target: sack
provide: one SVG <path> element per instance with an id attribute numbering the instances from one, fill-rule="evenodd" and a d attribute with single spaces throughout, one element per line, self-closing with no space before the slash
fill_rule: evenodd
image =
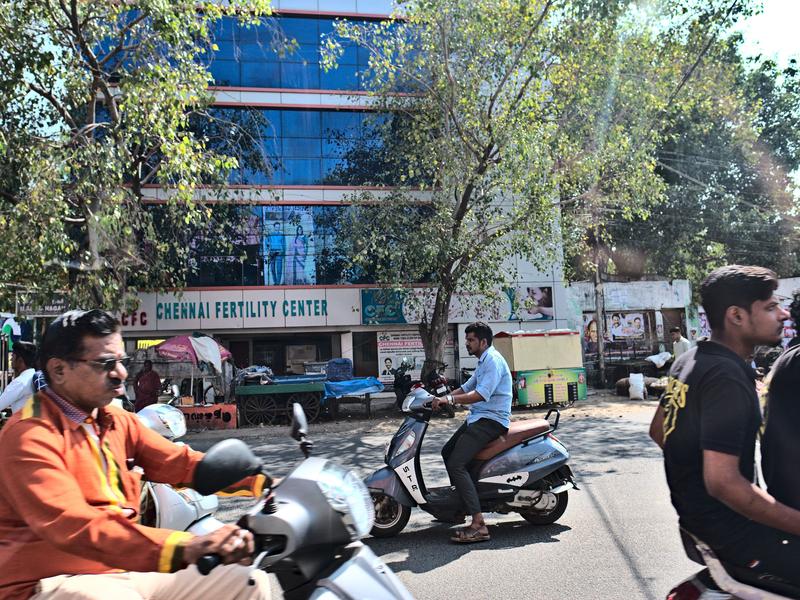
<path id="1" fill-rule="evenodd" d="M 326 371 L 326 377 L 328 381 L 344 381 L 353 379 L 353 364 L 351 359 L 347 358 L 335 358 L 328 361 Z"/>
<path id="2" fill-rule="evenodd" d="M 629 377 L 629 398 L 633 400 L 643 400 L 645 397 L 644 375 L 640 373 L 631 373 Z"/>

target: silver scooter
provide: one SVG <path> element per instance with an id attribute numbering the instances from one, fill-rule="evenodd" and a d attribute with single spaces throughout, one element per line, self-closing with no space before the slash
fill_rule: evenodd
<path id="1" fill-rule="evenodd" d="M 353 473 L 326 459 L 310 456 L 312 445 L 307 438 L 307 422 L 300 404 L 293 404 L 292 437 L 299 442 L 305 459 L 273 489 L 265 489 L 263 498 L 238 521 L 239 526 L 252 531 L 255 539 L 254 567 L 275 574 L 282 588 L 285 600 L 311 600 L 360 599 L 381 600 L 412 599 L 411 595 L 386 564 L 359 540 L 368 534 L 373 523 L 373 508 L 369 493 L 361 480 Z M 201 493 L 208 494 L 224 488 L 247 476 L 262 473 L 262 463 L 241 440 L 227 439 L 211 447 L 196 469 L 193 487 Z M 196 565 L 202 573 L 207 573 L 221 562 L 219 555 L 205 555 Z"/>
<path id="2" fill-rule="evenodd" d="M 482 511 L 503 513 L 516 512 L 531 524 L 544 525 L 553 523 L 561 517 L 567 506 L 569 489 L 578 489 L 568 464 L 569 454 L 564 446 L 553 434 L 558 425 L 560 414 L 553 408 L 544 419 L 532 419 L 512 422 L 507 434 L 491 442 L 477 454 L 470 466 L 470 472 L 475 483 Z M 440 521 L 455 523 L 464 521 L 464 510 L 462 501 L 453 487 L 426 488 L 420 463 L 421 446 L 432 414 L 431 405 L 434 398 L 423 386 L 410 391 L 403 404 L 403 410 L 407 416 L 386 448 L 385 457 L 386 466 L 369 476 L 365 481 L 374 501 L 375 523 L 370 533 L 378 538 L 397 535 L 407 524 L 413 507 L 418 506 Z M 548 420 L 554 411 L 557 415 L 552 423 Z"/>
<path id="3" fill-rule="evenodd" d="M 153 527 L 182 531 L 187 531 L 196 535 L 204 535 L 220 528 L 224 524 L 213 516 L 218 508 L 218 497 L 211 495 L 205 496 L 189 488 L 178 490 L 167 484 L 145 481 L 141 495 L 141 524 Z M 168 404 L 150 404 L 135 414 L 143 424 L 163 437 L 173 442 L 185 435 L 187 430 L 184 415 L 179 409 Z"/>

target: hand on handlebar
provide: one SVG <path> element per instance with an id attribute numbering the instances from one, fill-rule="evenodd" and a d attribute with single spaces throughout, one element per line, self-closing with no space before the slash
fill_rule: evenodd
<path id="1" fill-rule="evenodd" d="M 203 556 L 209 554 L 215 554 L 219 556 L 223 564 L 230 564 L 237 563 L 245 565 L 252 565 L 252 556 L 254 552 L 254 538 L 250 531 L 231 524 L 227 524 L 217 530 L 207 535 L 196 537 L 187 543 L 183 551 L 184 560 L 189 564 L 195 564 Z"/>
<path id="2" fill-rule="evenodd" d="M 431 402 L 431 406 L 432 410 L 436 411 L 441 407 L 450 405 L 446 397 L 435 397 Z"/>

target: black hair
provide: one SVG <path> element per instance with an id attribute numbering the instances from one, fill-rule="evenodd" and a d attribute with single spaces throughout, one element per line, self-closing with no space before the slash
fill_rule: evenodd
<path id="1" fill-rule="evenodd" d="M 792 301 L 789 307 L 790 316 L 796 328 L 800 327 L 800 289 L 798 289 L 793 292 L 793 296 Z"/>
<path id="2" fill-rule="evenodd" d="M 490 327 L 485 322 L 479 321 L 468 325 L 465 329 L 465 334 L 473 333 L 479 340 L 486 340 L 488 346 L 492 346 L 493 333 Z"/>
<path id="3" fill-rule="evenodd" d="M 670 333 L 681 333 L 681 328 L 677 326 L 675 326 L 670 328 Z"/>
<path id="4" fill-rule="evenodd" d="M 69 361 L 81 358 L 84 351 L 84 338 L 89 337 L 104 337 L 120 331 L 121 326 L 118 320 L 109 312 L 99 309 L 94 309 L 89 311 L 77 310 L 68 311 L 56 318 L 48 327 L 42 339 L 38 361 L 40 370 L 45 371 L 48 361 L 52 358 L 58 358 Z"/>
<path id="5" fill-rule="evenodd" d="M 147 366 L 149 364 L 151 368 L 153 365 L 153 364 L 152 360 L 148 359 L 145 359 L 143 362 L 143 366 Z"/>
<path id="6" fill-rule="evenodd" d="M 724 330 L 724 316 L 727 309 L 732 306 L 737 306 L 749 311 L 754 302 L 767 300 L 771 297 L 778 286 L 777 276 L 774 272 L 766 268 L 754 266 L 730 265 L 715 269 L 710 273 L 700 286 L 701 302 L 707 316 L 711 329 Z"/>
<path id="7" fill-rule="evenodd" d="M 13 353 L 15 357 L 20 359 L 25 363 L 26 367 L 31 368 L 35 366 L 36 354 L 36 345 L 31 342 L 22 341 L 14 342 L 13 349 Z"/>

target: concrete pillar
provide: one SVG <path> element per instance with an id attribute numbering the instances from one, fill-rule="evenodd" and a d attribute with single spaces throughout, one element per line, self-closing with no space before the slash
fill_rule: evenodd
<path id="1" fill-rule="evenodd" d="M 340 337 L 341 353 L 341 358 L 349 358 L 351 361 L 354 360 L 353 341 L 353 336 L 352 332 L 342 332 Z"/>

